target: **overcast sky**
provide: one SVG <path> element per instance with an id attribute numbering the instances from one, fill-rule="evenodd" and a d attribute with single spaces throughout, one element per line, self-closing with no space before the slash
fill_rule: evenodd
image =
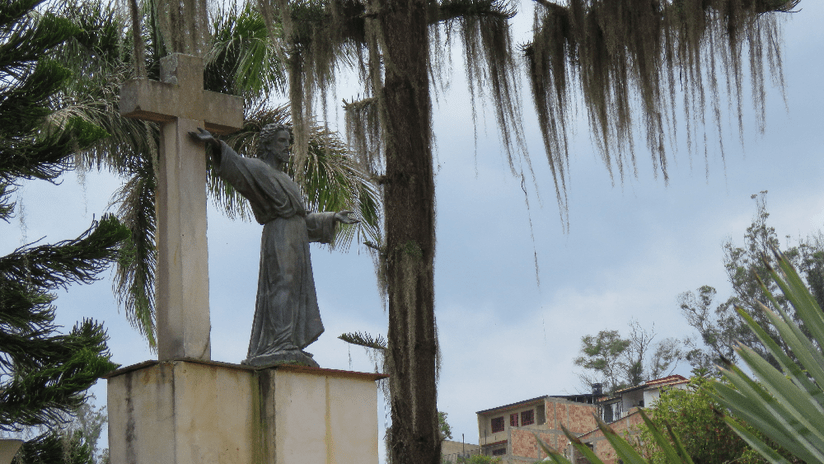
<path id="1" fill-rule="evenodd" d="M 540 202 L 531 183 L 527 185 L 530 203 L 527 210 L 520 180 L 510 174 L 497 137 L 495 120 L 489 111 L 479 129 L 478 151 L 475 155 L 470 111 L 458 60 L 450 91 L 441 96 L 435 110 L 437 204 L 436 309 L 442 357 L 439 387 L 439 409 L 448 413 L 456 440 L 478 443 L 476 411 L 547 394 L 570 394 L 585 391 L 573 362 L 580 348 L 580 337 L 606 329 L 626 330 L 632 318 L 657 332 L 657 339 L 692 335 L 676 305 L 677 294 L 708 284 L 718 287 L 721 300 L 729 293 L 723 269 L 721 243 L 729 237 L 739 244 L 756 210 L 750 195 L 766 189 L 771 223 L 781 236 L 802 237 L 824 226 L 824 117 L 821 113 L 824 100 L 824 4 L 803 0 L 800 14 L 789 15 L 785 25 L 786 108 L 779 89 L 768 89 L 767 133 L 758 135 L 752 111 L 746 111 L 743 148 L 735 131 L 725 133 L 726 159 L 722 162 L 712 146 L 708 177 L 702 156 L 690 158 L 684 149 L 671 162 L 669 185 L 654 177 L 648 155 L 639 149 L 639 176 L 613 185 L 582 124 L 571 145 L 568 234 L 562 229 L 527 87 L 522 88 L 527 140 L 539 183 Z M 364 246 L 354 246 L 346 253 L 313 246 L 313 267 L 326 333 L 308 349 L 322 367 L 371 371 L 375 366 L 360 348 L 350 347 L 335 337 L 354 330 L 386 334 L 386 315 L 378 294 L 372 260 Z M 228 220 L 209 206 L 209 238 L 212 359 L 235 363 L 245 358 L 254 307 L 261 225 Z M 24 211 L 9 224 L 0 224 L 0 254 L 36 239 L 51 242 L 76 237 L 104 212 L 120 180 L 105 175 L 87 174 L 84 181 L 69 173 L 57 187 L 44 182 L 27 183 L 18 191 Z M 73 286 L 58 296 L 58 321 L 68 328 L 84 316 L 106 321 L 114 361 L 126 366 L 155 357 L 117 308 L 109 277 L 91 286 Z M 531 23 L 530 5 L 524 3 L 514 38 L 521 43 Z M 100 402 L 106 397 L 102 381 L 94 390 Z M 677 372 L 688 376 L 690 367 L 684 365 Z M 340 90 L 339 99 L 351 96 Z"/>

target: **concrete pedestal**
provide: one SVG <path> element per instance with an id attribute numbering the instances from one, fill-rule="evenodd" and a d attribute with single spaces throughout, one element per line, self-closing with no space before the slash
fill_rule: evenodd
<path id="1" fill-rule="evenodd" d="M 109 449 L 112 464 L 328 464 L 337 463 L 378 464 L 377 390 L 375 383 L 382 375 L 293 366 L 257 369 L 246 366 L 195 360 L 152 361 L 118 370 L 108 375 Z"/>
<path id="2" fill-rule="evenodd" d="M 23 441 L 18 439 L 0 439 L 0 464 L 9 464 L 12 460 L 23 443 Z"/>

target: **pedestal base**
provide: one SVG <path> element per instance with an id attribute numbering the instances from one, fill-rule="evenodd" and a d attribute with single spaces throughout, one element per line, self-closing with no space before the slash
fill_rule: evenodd
<path id="1" fill-rule="evenodd" d="M 23 440 L 15 439 L 0 439 L 0 464 L 9 464 L 12 460 L 16 454 L 23 443 Z"/>
<path id="2" fill-rule="evenodd" d="M 246 366 L 191 360 L 153 361 L 118 370 L 108 376 L 109 447 L 111 464 L 330 464 L 335 463 L 378 464 L 377 390 L 374 382 L 384 376 L 290 365 L 259 369 Z"/>

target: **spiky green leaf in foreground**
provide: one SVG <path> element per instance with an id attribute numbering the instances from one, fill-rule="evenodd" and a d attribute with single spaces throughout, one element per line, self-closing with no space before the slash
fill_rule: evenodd
<path id="1" fill-rule="evenodd" d="M 807 329 L 809 335 L 800 329 L 798 324 L 783 310 L 771 311 L 762 305 L 762 309 L 797 361 L 767 337 L 765 328 L 758 325 L 753 317 L 738 307 L 739 313 L 780 364 L 781 370 L 774 367 L 744 345 L 737 347 L 737 353 L 753 373 L 754 379 L 735 366 L 729 365 L 722 369 L 723 374 L 736 388 L 731 388 L 718 382 L 714 384 L 716 398 L 734 414 L 763 434 L 777 446 L 783 447 L 797 458 L 806 462 L 824 462 L 824 354 L 821 349 L 824 338 L 824 314 L 800 277 L 784 256 L 776 252 L 778 268 L 769 267 L 770 276 L 779 286 L 796 311 L 796 315 Z M 788 461 L 774 452 L 764 440 L 746 431 L 732 420 L 728 419 L 733 428 L 771 463 L 784 463 Z"/>

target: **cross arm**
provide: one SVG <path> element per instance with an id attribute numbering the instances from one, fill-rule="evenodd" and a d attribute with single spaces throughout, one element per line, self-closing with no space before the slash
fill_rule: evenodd
<path id="1" fill-rule="evenodd" d="M 187 90 L 173 84 L 145 79 L 133 79 L 124 83 L 121 88 L 120 111 L 124 117 L 155 121 L 160 123 L 173 121 L 177 118 L 185 118 L 195 120 L 203 120 L 206 129 L 215 134 L 228 134 L 243 128 L 243 100 L 239 97 L 198 89 Z"/>

